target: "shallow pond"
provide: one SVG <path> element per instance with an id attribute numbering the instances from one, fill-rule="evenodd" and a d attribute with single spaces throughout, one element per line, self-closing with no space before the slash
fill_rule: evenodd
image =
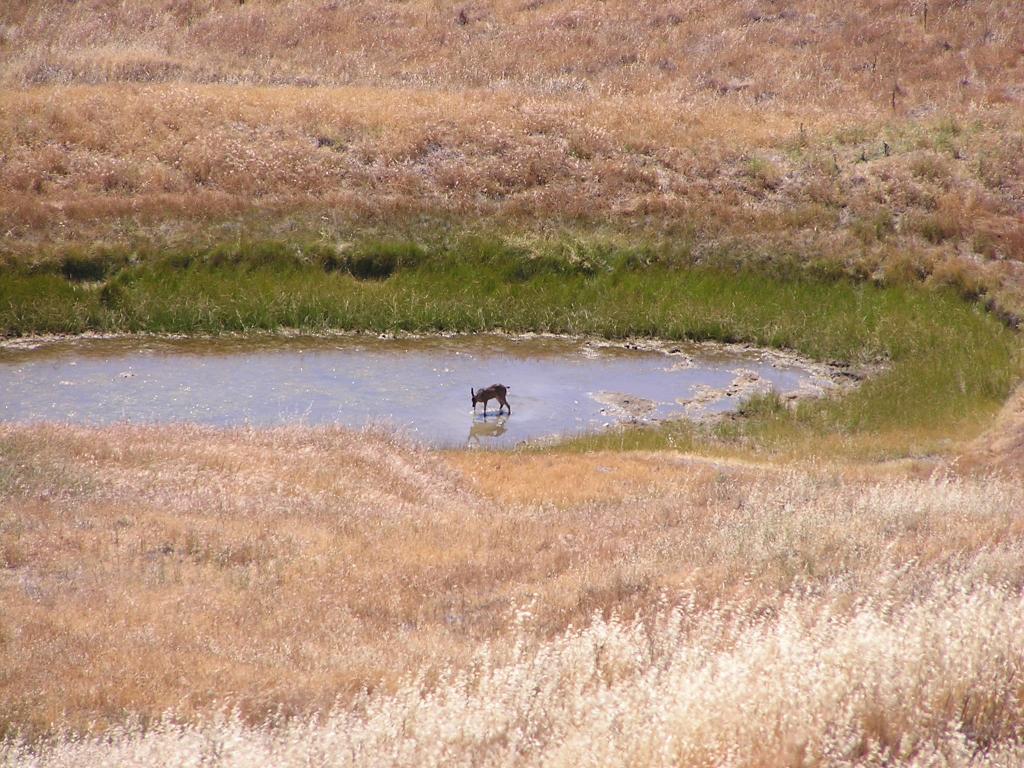
<path id="1" fill-rule="evenodd" d="M 807 365 L 777 353 L 739 348 L 680 344 L 646 349 L 565 338 L 474 336 L 380 339 L 371 336 L 186 339 L 131 338 L 54 341 L 30 347 L 0 347 L 0 421 L 66 421 L 86 423 L 187 421 L 213 425 L 339 424 L 356 427 L 371 423 L 386 424 L 434 446 L 482 445 L 504 446 L 555 435 L 572 435 L 628 421 L 647 421 L 682 415 L 699 418 L 734 408 L 748 395 L 772 389 L 790 396 L 818 393 L 833 385 L 826 367 Z M 496 383 L 507 385 L 512 414 L 497 415 L 498 404 L 492 400 L 487 414 L 471 409 L 470 390 Z"/>

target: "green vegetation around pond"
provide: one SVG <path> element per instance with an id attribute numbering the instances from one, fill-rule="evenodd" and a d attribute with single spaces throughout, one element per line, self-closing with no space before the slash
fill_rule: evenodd
<path id="1" fill-rule="evenodd" d="M 746 404 L 745 416 L 708 429 L 685 425 L 589 437 L 576 442 L 575 447 L 698 447 L 712 442 L 775 450 L 826 440 L 860 446 L 873 455 L 906 455 L 932 449 L 946 439 L 975 432 L 1006 398 L 1022 371 L 1018 336 L 976 303 L 966 302 L 950 290 L 910 285 L 880 286 L 839 276 L 696 265 L 670 253 L 597 246 L 530 254 L 499 241 L 466 240 L 454 248 L 424 247 L 402 242 L 368 242 L 342 250 L 332 246 L 261 243 L 132 258 L 122 253 L 64 255 L 33 266 L 8 266 L 0 275 L 0 328 L 5 335 L 99 332 L 216 333 L 300 329 L 304 331 L 440 332 L 531 331 L 624 338 L 632 336 L 738 342 L 792 350 L 819 360 L 843 360 L 855 365 L 884 364 L 881 372 L 844 397 L 805 403 L 791 411 L 770 396 Z"/>

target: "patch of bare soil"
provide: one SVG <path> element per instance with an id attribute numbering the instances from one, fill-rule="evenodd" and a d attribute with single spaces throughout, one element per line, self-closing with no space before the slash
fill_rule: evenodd
<path id="1" fill-rule="evenodd" d="M 970 469 L 988 468 L 1024 475 L 1024 385 L 1021 385 L 1006 403 L 992 427 L 972 442 L 958 462 L 963 466 Z"/>

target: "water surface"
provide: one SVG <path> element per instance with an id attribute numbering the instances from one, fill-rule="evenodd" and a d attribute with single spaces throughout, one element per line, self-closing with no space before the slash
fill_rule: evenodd
<path id="1" fill-rule="evenodd" d="M 482 445 L 507 446 L 552 435 L 569 435 L 602 428 L 624 421 L 648 421 L 676 415 L 703 416 L 735 408 L 745 395 L 772 387 L 782 393 L 828 387 L 827 375 L 774 354 L 748 350 L 679 344 L 670 353 L 558 338 L 480 335 L 448 338 L 379 339 L 375 337 L 166 339 L 152 338 L 86 339 L 45 343 L 33 349 L 0 348 L 0 421 L 64 421 L 95 424 L 119 422 L 151 423 L 184 421 L 212 425 L 340 424 L 356 428 L 371 423 L 386 424 L 434 446 Z M 496 383 L 508 385 L 512 415 L 496 416 L 497 403 L 492 401 L 487 415 L 471 409 L 470 390 Z"/>

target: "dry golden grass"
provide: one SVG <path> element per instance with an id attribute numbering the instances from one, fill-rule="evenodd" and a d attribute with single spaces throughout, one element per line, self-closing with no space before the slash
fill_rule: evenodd
<path id="1" fill-rule="evenodd" d="M 967 471 L 989 471 L 994 470 L 1019 473 L 1024 467 L 1024 388 L 1019 386 L 1000 411 L 993 425 L 970 443 L 958 461 L 958 466 Z"/>
<path id="2" fill-rule="evenodd" d="M 1024 586 L 1024 488 L 1020 480 L 938 475 L 920 478 L 839 467 L 772 468 L 659 454 L 553 457 L 524 454 L 434 454 L 379 434 L 328 429 L 218 430 L 190 427 L 13 426 L 0 427 L 0 687 L 6 730 L 34 736 L 62 727 L 106 733 L 113 741 L 59 741 L 34 757 L 8 742 L 0 753 L 12 765 L 151 764 L 205 759 L 220 764 L 578 764 L 589 753 L 594 764 L 810 765 L 906 763 L 942 752 L 950 765 L 1012 765 L 1020 756 L 1019 728 L 1024 712 L 1021 590 Z M 147 730 L 108 730 L 134 715 Z M 237 709 L 239 719 L 209 719 L 224 706 Z M 290 722 L 255 728 L 276 711 Z M 164 713 L 193 725 L 155 724 Z"/>
<path id="3" fill-rule="evenodd" d="M 965 101 L 996 103 L 1022 98 L 1016 87 L 1024 78 L 1020 56 L 1024 19 L 1018 4 L 1004 0 L 906 2 L 902 0 L 797 0 L 793 2 L 701 0 L 640 5 L 628 1 L 486 0 L 472 4 L 418 0 L 403 3 L 257 0 L 241 4 L 208 0 L 164 2 L 89 0 L 71 5 L 44 0 L 6 4 L 2 15 L 3 83 L 19 87 L 43 84 L 179 81 L 311 86 L 366 85 L 442 89 L 499 88 L 558 94 L 669 93 L 680 99 L 703 93 L 748 95 L 761 101 L 848 107 L 852 101 L 889 110 L 895 83 L 899 106 Z"/>
<path id="4" fill-rule="evenodd" d="M 590 627 L 537 644 L 520 630 L 512 650 L 503 655 L 484 648 L 468 670 L 449 670 L 435 684 L 409 678 L 394 694 L 362 696 L 354 710 L 337 707 L 322 717 L 250 727 L 234 712 L 185 726 L 166 719 L 146 729 L 135 724 L 99 738 L 62 738 L 38 751 L 6 745 L 6 763 L 13 766 L 148 765 L 281 766 L 679 766 L 831 766 L 871 768 L 953 766 L 1016 768 L 1024 757 L 1019 739 L 1020 685 L 1014 678 L 1020 667 L 1021 600 L 1003 588 L 972 588 L 956 580 L 937 582 L 916 601 L 894 612 L 890 604 L 867 599 L 852 610 L 824 599 L 787 602 L 773 618 L 730 615 L 729 609 L 696 615 L 685 606 L 663 612 L 647 623 L 595 618 Z M 522 627 L 532 616 L 525 610 L 516 617 Z"/>
<path id="5" fill-rule="evenodd" d="M 324 429 L 212 430 L 193 427 L 94 427 L 0 426 L 0 735 L 0 763 L 13 765 L 172 764 L 249 765 L 1020 765 L 1024 760 L 1024 609 L 1024 485 L 1019 477 L 930 475 L 933 465 L 787 468 L 663 455 L 432 454 L 381 434 Z M 821 0 L 665 3 L 486 0 L 477 3 L 405 2 L 30 1 L 0 5 L 0 258 L 24 259 L 69 243 L 172 246 L 254 233 L 344 240 L 368 227 L 389 232 L 447 220 L 528 237 L 597 226 L 625 238 L 648 232 L 693 235 L 696 254 L 737 243 L 745 254 L 836 259 L 861 278 L 934 279 L 975 295 L 1003 286 L 1005 305 L 1024 308 L 1024 10 L 1011 0 Z M 1020 444 L 1015 413 L 961 465 L 988 467 L 995 452 L 1009 469 Z"/>
<path id="6" fill-rule="evenodd" d="M 854 261 L 854 272 L 897 279 L 931 274 L 972 294 L 1007 285 L 1004 305 L 1024 308 L 1023 151 L 1024 14 L 1016 2 L 899 1 L 695 2 L 643 5 L 627 2 L 345 2 L 106 2 L 55 3 L 36 0 L 0 9 L 0 228 L 7 257 L 70 242 L 134 246 L 232 238 L 240 231 L 346 239 L 359 227 L 414 228 L 423 218 L 532 232 L 551 225 L 658 231 L 672 226 L 697 234 L 698 250 L 736 242 L 746 251 Z"/>

